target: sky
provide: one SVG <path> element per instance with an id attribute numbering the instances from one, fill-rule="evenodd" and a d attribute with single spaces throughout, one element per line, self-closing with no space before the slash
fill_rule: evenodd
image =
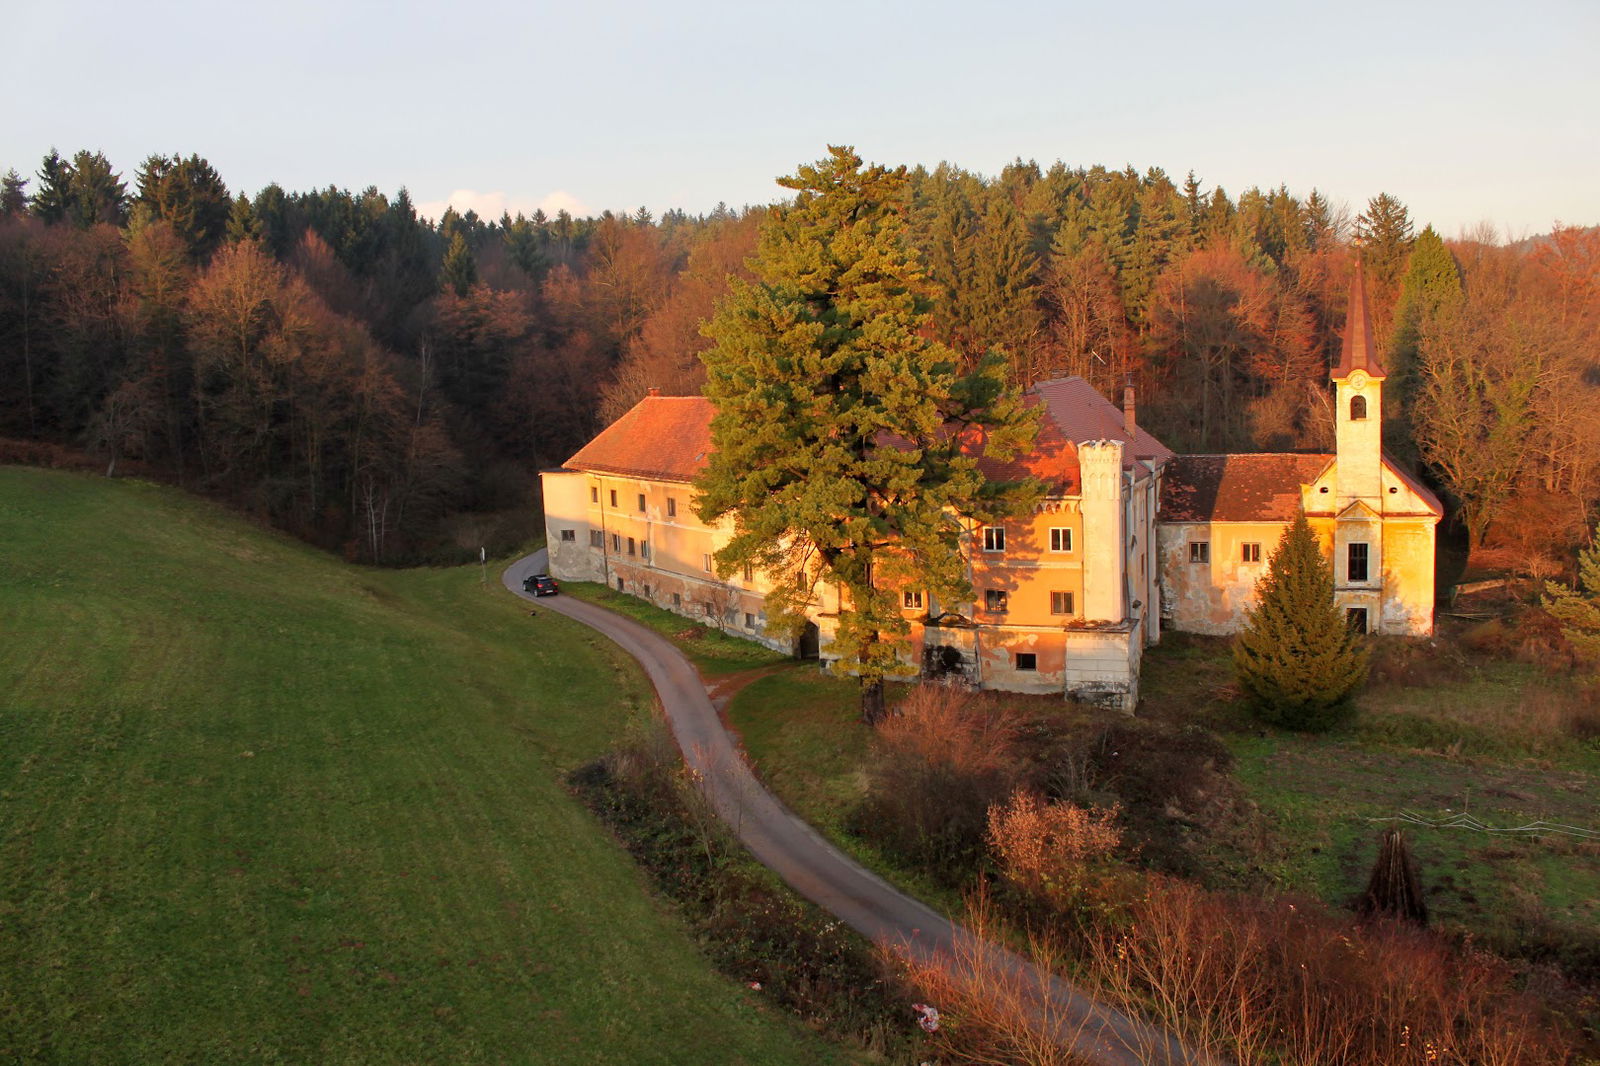
<path id="1" fill-rule="evenodd" d="M 205 156 L 234 191 L 374 186 L 391 194 L 403 186 L 430 218 L 448 203 L 484 214 L 681 208 L 693 214 L 782 198 L 774 179 L 844 143 L 872 162 L 933 166 L 944 161 L 990 177 L 1014 159 L 1165 170 L 1179 184 L 1191 169 L 1206 189 L 1285 186 L 1302 197 L 1314 187 L 1355 215 L 1376 194 L 1388 191 L 1448 238 L 1489 223 L 1503 239 L 1520 239 L 1565 224 L 1600 224 L 1600 4 L 1596 0 L 1261 2 L 975 2 L 645 3 L 634 0 L 572 0 L 458 5 L 285 0 L 272 6 L 162 0 L 52 0 L 11 9 L 0 77 L 0 166 L 32 176 L 47 151 L 103 150 L 128 181 L 150 153 Z"/>

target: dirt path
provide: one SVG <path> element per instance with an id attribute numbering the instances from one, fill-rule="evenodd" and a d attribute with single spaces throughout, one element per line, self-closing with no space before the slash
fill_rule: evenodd
<path id="1" fill-rule="evenodd" d="M 1054 1030 L 1053 1036 L 1092 1066 L 1201 1066 L 1211 1061 L 1181 1047 L 1175 1039 L 1091 999 L 1066 982 L 1039 971 L 1018 956 L 976 938 L 924 904 L 905 895 L 833 847 L 759 784 L 724 726 L 701 678 L 687 659 L 665 639 L 643 625 L 583 601 L 561 596 L 540 600 L 540 606 L 572 618 L 603 633 L 639 661 L 653 683 L 675 739 L 689 766 L 701 775 L 702 786 L 713 807 L 755 857 L 798 891 L 873 941 L 889 943 L 923 960 L 947 960 L 957 954 L 984 957 L 1024 987 L 1038 989 L 1036 1010 Z M 545 571 L 546 553 L 542 550 L 511 564 L 501 576 L 506 589 L 520 596 L 523 575 Z"/>

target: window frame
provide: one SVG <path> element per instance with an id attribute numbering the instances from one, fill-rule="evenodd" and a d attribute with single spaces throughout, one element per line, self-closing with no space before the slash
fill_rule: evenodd
<path id="1" fill-rule="evenodd" d="M 1015 652 L 1014 657 L 1014 669 L 1019 672 L 1037 672 L 1037 652 Z"/>
<path id="2" fill-rule="evenodd" d="M 1210 565 L 1210 540 L 1189 541 L 1189 563 L 1197 565 Z"/>
<path id="3" fill-rule="evenodd" d="M 989 613 L 1002 614 L 1008 613 L 1009 599 L 1007 590 L 999 589 L 984 589 L 984 610 Z"/>
<path id="4" fill-rule="evenodd" d="M 985 553 L 996 554 L 1001 554 L 1005 552 L 1005 526 L 982 526 L 982 549 Z"/>
<path id="5" fill-rule="evenodd" d="M 1365 395 L 1357 394 L 1350 398 L 1349 415 L 1349 421 L 1366 421 L 1368 417 L 1368 405 Z"/>
<path id="6" fill-rule="evenodd" d="M 1261 542 L 1241 542 L 1241 564 L 1259 564 L 1261 560 Z"/>
<path id="7" fill-rule="evenodd" d="M 924 605 L 924 591 L 920 589 L 903 589 L 902 594 L 902 610 L 922 610 Z"/>
<path id="8" fill-rule="evenodd" d="M 1071 553 L 1074 549 L 1073 527 L 1051 527 L 1049 531 L 1050 551 L 1054 553 Z"/>
<path id="9" fill-rule="evenodd" d="M 666 513 L 668 517 L 676 517 L 677 512 L 676 507 L 676 501 L 675 497 L 668 496 L 666 502 Z"/>
<path id="10" fill-rule="evenodd" d="M 1050 595 L 1050 614 L 1054 617 L 1070 617 L 1075 615 L 1075 593 L 1070 590 L 1051 590 Z M 1057 609 L 1063 605 L 1065 609 Z"/>
<path id="11" fill-rule="evenodd" d="M 1370 542 L 1347 542 L 1346 567 L 1346 581 L 1351 584 L 1370 582 L 1371 564 Z M 1358 574 L 1358 555 L 1359 557 L 1359 577 Z"/>
<path id="12" fill-rule="evenodd" d="M 560 530 L 560 541 L 567 543 L 575 543 L 576 539 L 575 535 L 576 530 L 572 528 L 564 528 Z"/>

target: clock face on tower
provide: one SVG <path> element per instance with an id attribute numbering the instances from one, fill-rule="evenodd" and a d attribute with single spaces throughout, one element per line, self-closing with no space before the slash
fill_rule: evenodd
<path id="1" fill-rule="evenodd" d="M 1348 380 L 1351 387 L 1357 390 L 1363 389 L 1369 380 L 1365 372 L 1359 369 L 1352 372 L 1349 376 Z"/>

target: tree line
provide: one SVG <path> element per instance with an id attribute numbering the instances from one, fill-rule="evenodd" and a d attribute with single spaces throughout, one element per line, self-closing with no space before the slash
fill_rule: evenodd
<path id="1" fill-rule="evenodd" d="M 203 157 L 150 155 L 127 182 L 100 152 L 49 153 L 31 179 L 12 171 L 0 180 L 0 375 L 0 437 L 69 443 L 224 497 L 299 535 L 374 562 L 419 559 L 436 553 L 448 515 L 524 505 L 540 467 L 558 463 L 653 387 L 688 394 L 703 387 L 704 324 L 737 278 L 745 278 L 767 210 L 532 216 L 421 218 L 404 190 L 233 193 Z M 1600 232 L 1566 226 L 1532 242 L 1502 243 L 1486 232 L 1451 241 L 1415 228 L 1404 203 L 1380 193 L 1354 218 L 1313 192 L 1250 188 L 1236 195 L 1161 172 L 1016 162 L 989 178 L 948 165 L 910 169 L 898 210 L 933 297 L 925 331 L 974 367 L 991 351 L 1002 353 L 1015 385 L 1077 373 L 1111 396 L 1129 378 L 1140 387 L 1140 418 L 1180 452 L 1332 448 L 1326 370 L 1337 351 L 1353 256 L 1363 255 L 1374 290 L 1369 300 L 1391 374 L 1389 448 L 1426 467 L 1455 500 L 1475 545 L 1511 544 L 1529 567 L 1548 567 L 1580 539 L 1600 490 Z"/>

